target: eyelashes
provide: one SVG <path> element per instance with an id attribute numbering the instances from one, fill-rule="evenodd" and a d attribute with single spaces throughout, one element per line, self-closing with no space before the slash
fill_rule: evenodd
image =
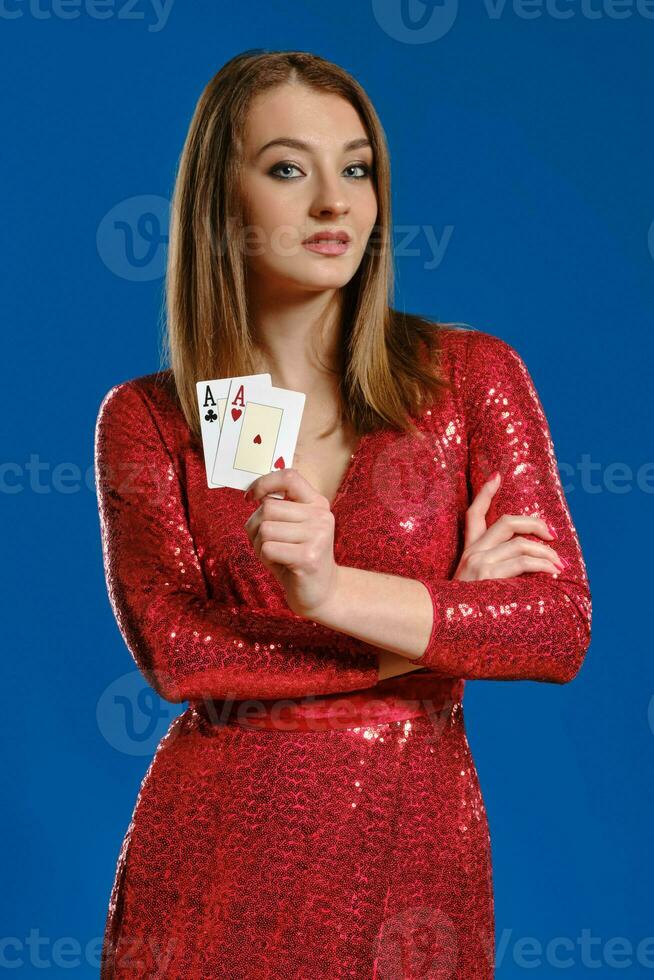
<path id="1" fill-rule="evenodd" d="M 279 163 L 268 171 L 269 175 L 279 180 L 288 181 L 298 179 L 297 177 L 282 176 L 275 171 L 286 168 L 301 169 L 296 165 L 285 161 Z M 348 165 L 347 170 L 358 168 L 365 172 L 361 175 L 354 175 L 349 179 L 358 180 L 364 180 L 372 174 L 372 168 L 365 164 L 357 164 Z"/>

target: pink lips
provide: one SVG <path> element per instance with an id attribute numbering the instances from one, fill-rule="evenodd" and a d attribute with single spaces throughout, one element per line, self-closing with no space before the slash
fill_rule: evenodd
<path id="1" fill-rule="evenodd" d="M 309 236 L 302 244 L 309 250 L 319 254 L 328 255 L 340 255 L 346 252 L 351 241 L 350 233 L 344 228 L 323 228 Z"/>
<path id="2" fill-rule="evenodd" d="M 334 240 L 329 240 L 317 241 L 307 241 L 303 242 L 303 246 L 309 250 L 319 254 L 330 255 L 340 255 L 347 251 L 350 242 L 341 242 Z"/>

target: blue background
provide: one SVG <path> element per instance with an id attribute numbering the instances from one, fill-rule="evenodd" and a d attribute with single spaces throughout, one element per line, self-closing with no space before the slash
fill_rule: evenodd
<path id="1" fill-rule="evenodd" d="M 593 638 L 581 674 L 569 685 L 479 682 L 466 685 L 466 722 L 491 825 L 496 903 L 498 976 L 561 976 L 554 956 L 569 957 L 568 976 L 622 969 L 629 976 L 652 976 L 654 945 L 636 950 L 654 931 L 651 894 L 654 721 L 651 616 L 652 453 L 650 383 L 654 326 L 654 144 L 652 134 L 654 20 L 629 3 L 615 9 L 605 0 L 559 0 L 569 18 L 536 6 L 437 3 L 428 21 L 433 37 L 401 20 L 400 3 L 333 0 L 230 4 L 175 0 L 164 23 L 145 0 L 129 8 L 120 0 L 100 20 L 83 0 L 77 9 L 7 1 L 0 19 L 2 67 L 3 319 L 6 328 L 3 396 L 11 422 L 3 438 L 4 743 L 6 747 L 1 969 L 14 961 L 21 975 L 49 970 L 94 976 L 118 851 L 154 747 L 179 707 L 148 695 L 118 632 L 106 595 L 93 476 L 93 433 L 99 402 L 112 384 L 158 369 L 166 204 L 186 131 L 200 90 L 227 59 L 248 47 L 309 50 L 335 61 L 357 76 L 378 109 L 391 151 L 397 276 L 396 307 L 494 332 L 516 347 L 531 370 L 549 421 L 570 507 L 587 563 L 593 599 Z M 139 238 L 139 217 L 158 208 L 160 222 Z M 434 262 L 425 225 L 446 245 Z M 110 232 L 116 214 L 131 227 L 128 235 Z M 581 946 L 585 933 L 593 937 L 591 960 Z M 569 948 L 546 949 L 559 936 Z M 418 230 L 406 241 L 402 225 Z"/>

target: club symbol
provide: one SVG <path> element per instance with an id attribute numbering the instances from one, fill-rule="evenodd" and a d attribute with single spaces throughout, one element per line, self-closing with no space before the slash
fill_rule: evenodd
<path id="1" fill-rule="evenodd" d="M 213 422 L 217 420 L 218 419 L 218 415 L 212 410 L 214 409 L 210 409 L 206 415 L 204 417 L 207 422 Z"/>

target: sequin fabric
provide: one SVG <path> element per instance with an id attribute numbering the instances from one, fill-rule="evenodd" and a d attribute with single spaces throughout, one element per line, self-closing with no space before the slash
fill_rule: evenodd
<path id="1" fill-rule="evenodd" d="M 243 526 L 254 507 L 234 488 L 207 489 L 202 453 L 175 402 L 170 371 L 134 379 L 111 388 L 101 403 L 96 428 L 95 459 L 102 546 L 108 594 L 121 634 L 142 675 L 164 699 L 189 705 L 169 726 L 144 777 L 119 855 L 106 921 L 101 977 L 196 978 L 405 980 L 494 977 L 493 877 L 488 821 L 464 725 L 463 694 L 466 679 L 528 679 L 564 683 L 576 676 L 590 641 L 591 599 L 580 546 L 560 483 L 552 442 L 540 401 L 523 361 L 511 345 L 485 332 L 450 327 L 441 330 L 441 364 L 454 389 L 415 420 L 425 439 L 385 430 L 363 436 L 334 500 L 336 559 L 339 563 L 417 579 L 429 590 L 434 610 L 433 628 L 418 671 L 378 682 L 376 647 L 297 616 L 286 607 L 282 587 L 258 560 Z M 452 581 L 462 547 L 465 513 L 472 496 L 496 468 L 503 477 L 486 519 L 489 525 L 503 513 L 541 515 L 559 534 L 553 546 L 569 563 L 564 573 L 529 572 L 506 580 Z"/>

